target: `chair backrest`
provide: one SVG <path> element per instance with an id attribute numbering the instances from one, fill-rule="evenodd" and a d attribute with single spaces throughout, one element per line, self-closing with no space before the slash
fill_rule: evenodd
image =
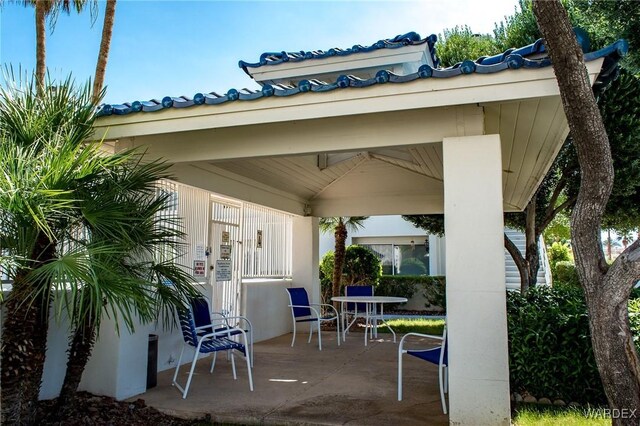
<path id="1" fill-rule="evenodd" d="M 181 329 L 185 343 L 193 346 L 197 347 L 198 342 L 197 335 L 195 329 L 195 325 L 192 314 L 191 309 L 188 308 L 183 310 L 178 310 L 178 316 Z"/>
<path id="2" fill-rule="evenodd" d="M 286 289 L 288 293 L 291 306 L 292 305 L 309 306 L 309 301 L 307 292 L 305 288 L 301 287 L 295 288 L 288 288 Z M 294 317 L 302 317 L 311 316 L 311 310 L 307 307 L 293 307 L 292 310 Z"/>
<path id="3" fill-rule="evenodd" d="M 190 302 L 191 308 L 193 315 L 195 327 L 200 327 L 204 326 L 211 325 L 211 314 L 207 300 L 203 297 L 191 298 Z M 213 327 L 202 329 L 205 334 L 213 332 Z"/>
<path id="4" fill-rule="evenodd" d="M 345 296 L 374 296 L 374 291 L 373 286 L 345 286 Z M 353 312 L 356 308 L 360 312 L 366 312 L 366 303 L 347 303 L 346 309 Z"/>

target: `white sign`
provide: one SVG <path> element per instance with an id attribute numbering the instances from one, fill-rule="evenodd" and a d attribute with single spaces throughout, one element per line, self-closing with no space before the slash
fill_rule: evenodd
<path id="1" fill-rule="evenodd" d="M 222 243 L 224 244 L 228 244 L 230 240 L 230 235 L 228 231 L 222 231 Z"/>
<path id="2" fill-rule="evenodd" d="M 195 250 L 195 259 L 200 260 L 205 260 L 206 256 L 205 255 L 205 246 L 202 244 L 197 244 Z"/>
<path id="3" fill-rule="evenodd" d="M 257 230 L 256 247 L 257 248 L 262 248 L 262 243 L 263 231 L 261 230 Z"/>
<path id="4" fill-rule="evenodd" d="M 193 276 L 196 278 L 204 278 L 206 275 L 206 262 L 203 260 L 194 260 L 193 271 Z"/>
<path id="5" fill-rule="evenodd" d="M 230 259 L 231 255 L 231 245 L 220 245 L 220 258 L 223 259 Z"/>
<path id="6" fill-rule="evenodd" d="M 217 260 L 216 263 L 215 273 L 216 277 L 216 282 L 227 281 L 231 281 L 232 277 L 232 260 Z"/>

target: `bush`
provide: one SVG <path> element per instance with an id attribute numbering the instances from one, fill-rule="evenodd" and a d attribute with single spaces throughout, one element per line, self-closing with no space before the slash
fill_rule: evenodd
<path id="1" fill-rule="evenodd" d="M 636 298 L 629 301 L 629 309 L 630 327 L 634 335 L 633 338 L 637 351 L 640 355 L 640 298 Z"/>
<path id="2" fill-rule="evenodd" d="M 420 282 L 423 277 L 390 275 L 383 275 L 374 290 L 374 294 L 378 296 L 392 296 L 412 298 L 416 291 L 416 285 Z"/>
<path id="3" fill-rule="evenodd" d="M 568 261 L 572 261 L 572 258 L 570 248 L 568 244 L 558 242 L 554 242 L 551 246 L 547 248 L 547 253 L 552 273 L 554 272 L 555 265 L 559 262 Z"/>
<path id="4" fill-rule="evenodd" d="M 377 285 L 382 274 L 382 266 L 379 258 L 369 249 L 365 247 L 357 245 L 351 245 L 346 248 L 345 261 L 343 272 L 343 285 Z"/>
<path id="5" fill-rule="evenodd" d="M 553 281 L 554 285 L 565 285 L 577 287 L 580 287 L 580 284 L 577 272 L 574 263 L 567 261 L 560 261 L 555 264 L 554 272 L 552 272 L 553 276 Z"/>
<path id="6" fill-rule="evenodd" d="M 424 263 L 418 259 L 414 258 L 409 258 L 402 261 L 400 269 L 403 275 L 427 275 L 427 269 Z"/>
<path id="7" fill-rule="evenodd" d="M 355 245 L 351 245 L 346 248 L 341 285 L 340 294 L 343 294 L 343 287 L 346 285 L 377 285 L 382 274 L 382 269 L 381 262 L 373 252 L 365 247 Z M 323 257 L 320 263 L 321 296 L 324 303 L 328 303 L 332 295 L 332 290 L 334 259 L 335 256 L 333 251 L 329 251 Z"/>
<path id="8" fill-rule="evenodd" d="M 425 289 L 423 294 L 427 302 L 426 307 L 439 307 L 446 312 L 446 280 L 444 276 L 432 276 L 429 283 L 425 285 Z"/>
<path id="9" fill-rule="evenodd" d="M 437 306 L 446 309 L 445 289 L 445 277 L 441 276 L 411 276 L 383 275 L 378 285 L 375 289 L 375 295 L 405 297 L 409 300 L 420 289 L 424 290 L 423 294 L 427 301 L 426 307 L 430 307 Z M 393 305 L 388 308 L 393 309 L 398 305 Z"/>
<path id="10" fill-rule="evenodd" d="M 510 378 L 512 391 L 526 392 L 535 396 L 584 403 L 601 404 L 606 403 L 606 399 L 595 362 L 591 344 L 587 312 L 583 294 L 579 288 L 567 286 L 557 286 L 551 287 L 538 286 L 530 289 L 525 295 L 515 292 L 507 292 L 507 303 L 509 338 Z"/>

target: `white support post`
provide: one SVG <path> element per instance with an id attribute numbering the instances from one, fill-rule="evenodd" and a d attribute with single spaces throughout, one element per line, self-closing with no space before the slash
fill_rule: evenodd
<path id="1" fill-rule="evenodd" d="M 510 425 L 509 383 L 503 226 L 502 171 L 500 135 L 486 135 L 448 138 L 443 139 L 444 178 L 447 290 L 447 322 L 449 342 L 450 424 L 461 425 Z"/>
<path id="2" fill-rule="evenodd" d="M 303 217 L 294 217 L 292 227 L 292 276 L 293 286 L 306 288 L 311 303 L 320 303 L 319 259 L 319 219 L 315 217 Z"/>

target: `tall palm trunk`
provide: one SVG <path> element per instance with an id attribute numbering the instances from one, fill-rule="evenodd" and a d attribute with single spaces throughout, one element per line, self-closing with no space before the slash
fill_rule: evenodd
<path id="1" fill-rule="evenodd" d="M 332 292 L 334 297 L 340 295 L 342 272 L 343 270 L 346 252 L 345 243 L 346 245 L 347 230 L 345 224 L 341 218 L 335 228 L 335 254 L 334 259 L 333 282 Z"/>
<path id="2" fill-rule="evenodd" d="M 36 291 L 44 284 L 31 282 L 27 277 L 27 270 L 21 270 L 16 275 L 11 292 L 6 300 L 6 314 L 3 331 L 2 360 L 2 386 L 1 390 L 2 424 L 36 425 L 36 411 L 45 358 L 48 323 L 48 312 L 49 302 L 42 292 Z M 31 266 L 34 268 L 54 258 L 55 246 L 44 234 L 39 234 L 31 259 L 38 259 L 38 263 Z M 34 294 L 38 295 L 31 304 L 26 303 Z"/>
<path id="3" fill-rule="evenodd" d="M 58 402 L 58 409 L 64 409 L 71 406 L 74 402 L 74 396 L 77 390 L 81 380 L 83 372 L 91 355 L 96 338 L 96 333 L 98 324 L 95 318 L 87 318 L 77 325 L 73 334 L 70 338 L 71 342 L 66 372 Z"/>
<path id="4" fill-rule="evenodd" d="M 35 1 L 36 34 L 36 81 L 38 94 L 41 94 L 44 87 L 46 68 L 45 57 L 46 59 L 46 30 L 45 26 L 46 22 L 47 6 L 47 1 Z"/>
<path id="5" fill-rule="evenodd" d="M 114 22 L 116 4 L 116 0 L 107 0 L 105 12 L 101 42 L 97 62 L 93 87 L 93 104 L 99 102 L 100 98 L 100 94 L 104 83 L 106 67 L 108 59 Z"/>

